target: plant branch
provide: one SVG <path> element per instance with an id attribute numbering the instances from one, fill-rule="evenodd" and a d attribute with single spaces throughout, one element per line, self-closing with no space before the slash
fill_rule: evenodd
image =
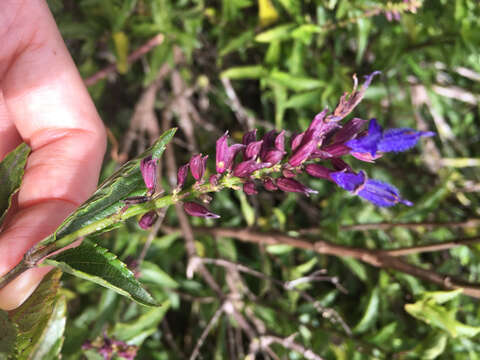
<path id="1" fill-rule="evenodd" d="M 215 228 L 198 227 L 193 230 L 201 233 L 224 237 L 230 237 L 242 241 L 259 244 L 270 245 L 285 244 L 296 248 L 315 252 L 320 254 L 341 257 L 351 257 L 373 266 L 402 272 L 443 287 L 447 289 L 453 289 L 462 288 L 464 294 L 476 298 L 480 298 L 480 285 L 453 278 L 447 275 L 440 274 L 432 270 L 424 269 L 408 263 L 394 256 L 387 251 L 363 249 L 334 244 L 323 240 L 318 240 L 314 242 L 305 238 L 296 238 L 280 234 L 264 233 L 253 231 L 248 229 L 228 228 Z M 163 230 L 168 230 L 164 226 Z"/>
<path id="2" fill-rule="evenodd" d="M 158 34 L 152 38 L 128 55 L 127 59 L 128 65 L 136 61 L 155 47 L 163 43 L 164 39 L 164 34 Z M 86 86 L 91 86 L 95 84 L 106 77 L 111 73 L 115 72 L 117 68 L 117 64 L 115 63 L 109 65 L 103 69 L 99 71 L 93 75 L 85 79 L 84 82 Z"/>

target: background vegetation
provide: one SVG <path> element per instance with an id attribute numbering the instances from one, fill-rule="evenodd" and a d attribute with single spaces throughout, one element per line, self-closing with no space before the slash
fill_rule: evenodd
<path id="1" fill-rule="evenodd" d="M 332 183 L 318 180 L 308 182 L 319 193 L 309 198 L 285 193 L 260 191 L 258 196 L 247 198 L 243 193 L 226 191 L 216 194 L 210 208 L 223 217 L 219 220 L 187 219 L 180 209 L 169 207 L 164 220 L 149 231 L 140 230 L 135 221 L 94 239 L 131 266 L 162 307 L 146 308 L 92 283 L 63 274 L 61 285 L 68 304 L 62 356 L 66 359 L 101 359 L 103 354 L 128 357 L 136 352 L 137 359 L 356 359 L 476 359 L 480 357 L 478 290 L 473 284 L 471 297 L 458 291 L 441 292 L 451 277 L 474 283 L 480 282 L 479 191 L 480 10 L 476 0 L 443 0 L 391 2 L 372 0 L 52 0 L 48 1 L 67 44 L 88 86 L 109 132 L 110 145 L 101 177 L 109 176 L 120 164 L 142 152 L 165 128 L 180 127 L 162 162 L 162 185 L 168 191 L 175 182 L 176 169 L 198 151 L 213 157 L 215 141 L 227 128 L 238 142 L 243 132 L 256 127 L 262 132 L 274 128 L 297 132 L 306 128 L 314 115 L 325 107 L 334 108 L 341 94 L 352 89 L 352 78 L 380 70 L 383 76 L 375 79 L 353 116 L 365 118 L 376 117 L 384 127 L 408 127 L 437 132 L 437 137 L 425 139 L 416 149 L 404 154 L 391 154 L 373 164 L 351 161 L 351 166 L 397 186 L 414 207 L 379 208 L 346 193 Z M 410 249 L 403 253 L 388 253 L 421 271 L 406 271 L 387 261 L 372 266 L 367 259 L 324 255 L 307 246 L 321 240 L 358 249 L 360 256 L 367 250 Z M 432 284 L 431 274 L 437 274 L 440 280 Z M 301 240 L 304 246 L 284 240 Z"/>

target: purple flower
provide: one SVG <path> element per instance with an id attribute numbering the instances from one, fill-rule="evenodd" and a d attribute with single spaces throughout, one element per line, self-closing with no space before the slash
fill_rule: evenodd
<path id="1" fill-rule="evenodd" d="M 367 179 L 364 172 L 360 171 L 358 174 L 346 172 L 335 172 L 330 174 L 331 178 L 342 188 L 355 194 L 369 201 L 378 206 L 385 207 L 393 206 L 398 203 L 402 203 L 408 206 L 414 205 L 409 201 L 401 198 L 398 189 L 391 185 L 374 179 Z"/>
<path id="2" fill-rule="evenodd" d="M 389 184 L 376 180 L 372 179 L 368 179 L 363 187 L 360 188 L 357 193 L 360 196 L 374 204 L 381 207 L 389 207 L 397 204 L 398 203 L 402 203 L 408 206 L 412 206 L 414 204 L 409 201 L 401 198 L 399 192 L 397 188 Z"/>
<path id="3" fill-rule="evenodd" d="M 417 143 L 420 137 L 430 137 L 435 135 L 435 132 L 430 132 L 416 131 L 412 129 L 406 128 L 397 128 L 391 129 L 385 131 L 382 138 L 378 144 L 378 150 L 382 152 L 402 152 L 414 147 Z"/>
<path id="4" fill-rule="evenodd" d="M 360 132 L 363 127 L 368 121 L 360 118 L 354 118 L 347 122 L 341 129 L 337 131 L 333 138 L 333 144 L 343 144 L 347 141 L 352 139 Z"/>
<path id="5" fill-rule="evenodd" d="M 177 174 L 177 185 L 176 189 L 180 191 L 183 187 L 187 177 L 188 173 L 189 164 L 187 163 L 179 168 Z"/>
<path id="6" fill-rule="evenodd" d="M 146 186 L 148 194 L 151 195 L 155 192 L 156 181 L 157 163 L 157 159 L 153 159 L 149 156 L 141 160 L 140 167 L 141 173 Z"/>
<path id="7" fill-rule="evenodd" d="M 146 213 L 140 218 L 138 225 L 139 224 L 140 227 L 145 230 L 149 228 L 154 224 L 158 217 L 157 213 L 155 211 L 151 211 Z"/>
<path id="8" fill-rule="evenodd" d="M 190 168 L 190 171 L 192 175 L 196 181 L 200 181 L 203 177 L 204 173 L 206 169 L 206 163 L 208 156 L 209 155 L 207 155 L 202 158 L 202 154 L 198 154 L 194 156 L 190 160 L 189 164 Z"/>
<path id="9" fill-rule="evenodd" d="M 307 164 L 305 167 L 305 171 L 310 175 L 317 178 L 321 178 L 331 180 L 330 174 L 331 170 L 321 165 L 317 164 Z"/>
<path id="10" fill-rule="evenodd" d="M 368 135 L 355 139 L 347 141 L 346 144 L 349 147 L 355 152 L 366 153 L 370 153 L 373 157 L 377 153 L 378 145 L 382 137 L 382 130 L 381 126 L 377 123 L 376 119 L 371 119 L 369 124 Z"/>
<path id="11" fill-rule="evenodd" d="M 294 178 L 296 176 L 295 172 L 290 169 L 288 169 L 284 168 L 282 171 L 282 175 L 286 178 Z"/>
<path id="12" fill-rule="evenodd" d="M 244 182 L 243 190 L 245 194 L 250 195 L 254 195 L 258 193 L 256 189 L 255 190 L 255 185 L 253 181 L 249 181 L 245 183 Z"/>
<path id="13" fill-rule="evenodd" d="M 228 130 L 224 135 L 219 138 L 216 143 L 216 169 L 217 173 L 221 174 L 227 170 L 231 170 L 233 163 L 235 157 L 239 151 L 245 148 L 245 145 L 239 144 L 233 144 L 232 146 L 228 146 Z"/>
<path id="14" fill-rule="evenodd" d="M 416 145 L 420 137 L 428 137 L 436 135 L 432 132 L 417 131 L 407 128 L 399 128 L 389 129 L 384 131 L 375 119 L 371 119 L 369 125 L 368 134 L 365 136 L 347 141 L 346 145 L 352 149 L 352 152 L 359 153 L 369 153 L 373 157 L 377 156 L 377 151 L 384 153 L 385 152 L 401 152 L 409 149 Z"/>
<path id="15" fill-rule="evenodd" d="M 256 160 L 250 159 L 252 160 L 248 160 L 241 162 L 234 167 L 233 175 L 237 177 L 246 177 L 250 176 L 253 172 L 266 167 L 270 167 L 272 165 L 269 163 L 261 163 L 254 161 Z"/>
<path id="16" fill-rule="evenodd" d="M 330 173 L 330 176 L 335 183 L 339 186 L 348 191 L 354 191 L 360 186 L 364 185 L 366 178 L 365 174 L 362 170 L 357 174 L 350 172 L 341 171 L 339 172 L 334 172 Z"/>
<path id="17" fill-rule="evenodd" d="M 186 213 L 192 216 L 208 218 L 219 218 L 220 216 L 209 211 L 207 208 L 200 204 L 193 202 L 185 202 L 183 206 L 184 209 Z"/>
<path id="18" fill-rule="evenodd" d="M 266 178 L 263 184 L 265 189 L 269 191 L 274 191 L 278 190 L 278 188 L 274 182 L 271 178 Z"/>
<path id="19" fill-rule="evenodd" d="M 276 183 L 279 189 L 285 192 L 295 192 L 302 193 L 308 196 L 312 193 L 315 194 L 318 192 L 305 186 L 296 180 L 291 178 L 286 178 L 282 177 L 278 179 Z"/>

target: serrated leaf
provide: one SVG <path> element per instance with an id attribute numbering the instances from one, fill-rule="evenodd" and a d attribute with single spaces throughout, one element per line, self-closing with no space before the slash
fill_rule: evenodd
<path id="1" fill-rule="evenodd" d="M 45 276 L 41 283 L 29 298 L 18 308 L 10 313 L 10 317 L 12 321 L 18 327 L 18 334 L 16 340 L 16 355 L 15 359 L 26 360 L 48 359 L 47 355 L 56 353 L 60 348 L 65 325 L 65 300 L 63 296 L 57 296 L 59 285 L 59 280 L 62 273 L 58 270 L 54 270 Z"/>
<path id="2" fill-rule="evenodd" d="M 375 323 L 378 316 L 380 297 L 379 290 L 376 286 L 372 291 L 364 314 L 358 323 L 352 331 L 356 334 L 362 333 L 370 329 Z"/>
<path id="3" fill-rule="evenodd" d="M 10 206 L 12 197 L 20 186 L 23 177 L 26 161 L 30 151 L 30 149 L 26 143 L 22 143 L 15 149 L 5 156 L 5 157 L 0 163 L 0 225 L 1 225 L 5 215 Z"/>
<path id="4" fill-rule="evenodd" d="M 165 301 L 157 308 L 150 310 L 142 315 L 138 318 L 133 320 L 126 323 L 120 323 L 116 324 L 113 330 L 113 337 L 119 340 L 124 341 L 128 341 L 134 338 L 141 332 L 152 328 L 156 328 L 165 315 L 170 306 L 170 301 Z"/>
<path id="5" fill-rule="evenodd" d="M 45 260 L 45 264 L 55 266 L 66 272 L 83 279 L 91 281 L 115 291 L 124 296 L 131 298 L 141 304 L 149 306 L 157 306 L 156 302 L 152 297 L 142 286 L 125 264 L 118 259 L 116 255 L 88 240 L 84 240 L 80 246 L 66 250 Z"/>
<path id="6" fill-rule="evenodd" d="M 0 360 L 5 360 L 12 356 L 14 352 L 15 346 L 15 342 L 17 331 L 15 324 L 10 320 L 7 312 L 0 310 Z"/>
<path id="7" fill-rule="evenodd" d="M 38 246 L 43 246 L 56 241 L 94 222 L 104 219 L 117 213 L 125 206 L 122 200 L 136 192 L 144 191 L 145 187 L 140 170 L 140 163 L 143 158 L 151 154 L 153 158 L 160 158 L 164 151 L 167 145 L 175 134 L 176 128 L 167 131 L 161 135 L 154 145 L 136 158 L 127 162 L 118 170 L 103 182 L 92 196 L 62 223 L 53 235 L 42 241 Z M 76 239 L 72 239 L 67 242 L 61 244 L 66 247 Z"/>

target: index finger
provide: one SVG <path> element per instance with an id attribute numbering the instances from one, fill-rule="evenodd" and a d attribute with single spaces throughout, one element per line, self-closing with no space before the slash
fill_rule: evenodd
<path id="1" fill-rule="evenodd" d="M 24 177 L 18 196 L 18 212 L 6 226 L 0 237 L 0 275 L 4 274 L 18 263 L 28 249 L 55 229 L 67 215 L 93 192 L 96 186 L 106 144 L 104 128 L 80 76 L 69 54 L 46 4 L 43 0 L 30 0 L 20 2 L 16 0 L 3 0 L 0 12 L 0 22 L 9 24 L 7 32 L 0 32 L 2 47 L 0 57 L 0 86 L 3 91 L 8 112 L 20 135 L 33 148 L 27 163 Z M 15 286 L 15 281 L 0 292 L 0 308 L 12 308 L 18 306 L 33 290 L 39 279 L 37 270 L 28 278 L 28 272 L 22 276 L 22 294 L 12 294 L 6 290 Z"/>

